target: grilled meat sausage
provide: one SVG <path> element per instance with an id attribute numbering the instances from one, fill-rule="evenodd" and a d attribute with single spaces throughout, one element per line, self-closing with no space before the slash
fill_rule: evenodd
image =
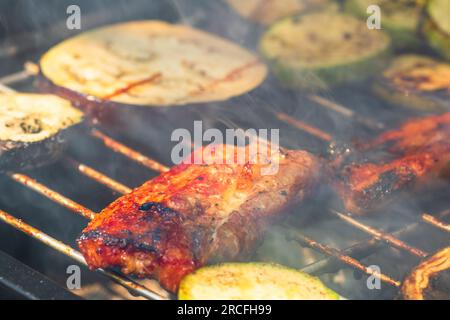
<path id="1" fill-rule="evenodd" d="M 147 106 L 170 106 L 226 100 L 231 97 L 237 96 L 256 88 L 265 78 L 267 73 L 266 66 L 255 56 L 246 50 L 226 40 L 187 26 L 175 25 L 160 21 L 149 20 L 123 23 L 92 30 L 65 41 L 51 49 L 42 57 L 40 64 L 43 76 L 56 86 L 82 95 L 97 98 L 101 102 L 108 101 L 121 104 Z"/>
<path id="2" fill-rule="evenodd" d="M 398 155 L 405 155 L 419 152 L 426 149 L 432 149 L 437 146 L 449 144 L 450 132 L 450 111 L 442 114 L 429 116 L 410 120 L 403 124 L 400 128 L 383 133 L 363 148 L 366 150 L 383 147 L 387 149 L 390 153 Z"/>
<path id="3" fill-rule="evenodd" d="M 346 166 L 339 176 L 339 181 L 337 184 L 337 191 L 341 198 L 345 207 L 349 212 L 357 214 L 363 214 L 375 209 L 387 203 L 393 199 L 393 195 L 400 193 L 409 187 L 419 184 L 425 180 L 429 180 L 441 174 L 443 168 L 448 166 L 450 158 L 449 147 L 444 148 L 438 148 L 409 155 L 384 163 L 371 163 L 355 164 Z"/>
<path id="4" fill-rule="evenodd" d="M 101 212 L 84 230 L 78 241 L 80 249 L 91 268 L 119 267 L 125 274 L 134 274 L 140 276 L 150 276 L 159 280 L 163 287 L 175 292 L 182 277 L 208 262 L 238 259 L 251 253 L 267 226 L 283 213 L 288 206 L 305 198 L 311 191 L 319 176 L 320 163 L 314 156 L 304 151 L 279 150 L 268 157 L 263 157 L 261 153 L 256 153 L 260 160 L 238 165 L 234 160 L 241 153 L 249 153 L 249 147 L 235 147 L 229 152 L 222 152 L 222 145 L 213 147 L 205 147 L 196 153 L 210 154 L 228 164 L 214 164 L 218 162 L 203 159 L 199 164 L 182 163 L 115 201 Z M 263 170 L 270 161 L 278 161 L 278 171 L 272 175 L 265 175 Z"/>
<path id="5" fill-rule="evenodd" d="M 363 148 L 365 153 L 370 153 L 378 147 L 388 151 L 390 159 L 376 162 L 370 161 L 355 163 L 346 166 L 340 171 L 336 184 L 336 189 L 346 209 L 354 214 L 362 214 L 378 207 L 393 199 L 393 195 L 403 191 L 409 187 L 420 185 L 426 181 L 431 181 L 437 177 L 447 176 L 450 170 L 450 113 L 440 114 L 409 121 L 398 129 L 384 133 Z"/>
<path id="6" fill-rule="evenodd" d="M 68 129 L 81 122 L 83 117 L 82 113 L 71 106 L 70 102 L 64 100 L 58 97 L 50 95 L 30 94 L 21 94 L 13 93 L 11 94 L 0 94 L 0 171 L 26 169 L 48 163 L 57 159 L 64 147 L 65 138 Z"/>
<path id="7" fill-rule="evenodd" d="M 403 297 L 408 300 L 425 300 L 431 296 L 430 292 L 431 280 L 443 272 L 450 269 L 450 247 L 446 247 L 425 260 L 412 270 L 412 271 L 403 282 L 401 290 Z"/>

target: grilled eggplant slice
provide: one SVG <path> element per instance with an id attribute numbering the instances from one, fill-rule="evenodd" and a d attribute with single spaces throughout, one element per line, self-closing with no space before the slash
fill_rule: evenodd
<path id="1" fill-rule="evenodd" d="M 362 80 L 380 68 L 384 63 L 384 59 L 390 51 L 390 39 L 382 30 L 369 30 L 364 23 L 351 16 L 333 13 L 312 13 L 283 19 L 272 26 L 263 36 L 260 43 L 260 49 L 262 53 L 272 65 L 273 71 L 285 85 L 309 91 L 324 90 L 332 86 Z"/>
<path id="2" fill-rule="evenodd" d="M 450 110 L 450 64 L 436 60 L 430 57 L 415 55 L 403 55 L 394 59 L 390 65 L 374 83 L 373 87 L 373 91 L 388 102 L 393 104 L 425 111 L 446 111 Z"/>
<path id="3" fill-rule="evenodd" d="M 446 247 L 433 255 L 425 259 L 422 263 L 415 267 L 405 280 L 404 280 L 401 291 L 404 299 L 411 300 L 421 300 L 437 298 L 438 299 L 449 299 L 448 293 L 445 297 L 431 289 L 433 278 L 437 277 L 441 274 L 450 270 L 450 247 Z"/>
<path id="4" fill-rule="evenodd" d="M 230 6 L 240 15 L 254 22 L 265 25 L 269 25 L 282 18 L 298 13 L 312 10 L 328 8 L 338 9 L 338 5 L 330 0 L 244 0 L 246 1 L 238 0 L 227 0 Z"/>
<path id="5" fill-rule="evenodd" d="M 70 102 L 52 95 L 28 94 L 13 94 L 0 94 L 0 171 L 23 169 L 39 166 L 53 161 L 57 159 L 64 148 L 65 137 L 68 129 L 81 122 L 83 118 L 82 112 L 72 107 Z"/>
<path id="6" fill-rule="evenodd" d="M 178 294 L 179 300 L 203 300 L 207 299 L 230 300 L 336 300 L 340 298 L 338 294 L 325 286 L 319 279 L 302 272 L 279 265 L 262 263 L 226 263 L 202 268 L 187 276 L 182 280 Z"/>
<path id="7" fill-rule="evenodd" d="M 380 0 L 347 0 L 345 3 L 345 8 L 346 12 L 353 14 L 358 17 L 364 19 L 368 19 L 367 8 L 371 5 L 377 5 L 381 8 L 382 20 L 381 18 L 382 28 L 384 29 L 390 34 L 394 46 L 399 49 L 412 48 L 416 48 L 420 46 L 419 33 L 419 26 L 421 21 L 424 5 L 419 2 L 414 0 L 404 1 Z"/>
<path id="8" fill-rule="evenodd" d="M 87 32 L 65 41 L 48 51 L 42 58 L 40 63 L 42 74 L 55 85 L 104 101 L 105 100 L 127 105 L 168 106 L 220 101 L 248 92 L 258 86 L 266 77 L 266 67 L 258 58 L 246 50 L 226 40 L 187 26 L 175 25 L 159 21 L 138 21 L 108 26 Z"/>
<path id="9" fill-rule="evenodd" d="M 427 9 L 428 17 L 425 22 L 423 27 L 423 31 L 430 46 L 437 51 L 440 55 L 449 60 L 450 60 L 450 20 L 448 16 L 450 11 L 450 2 L 447 0 L 430 0 L 427 5 Z"/>

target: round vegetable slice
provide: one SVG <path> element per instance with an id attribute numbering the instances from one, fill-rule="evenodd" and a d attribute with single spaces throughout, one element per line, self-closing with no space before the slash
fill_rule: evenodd
<path id="1" fill-rule="evenodd" d="M 369 30 L 365 23 L 351 16 L 333 13 L 310 13 L 312 14 L 299 15 L 281 20 L 272 26 L 263 36 L 260 42 L 260 50 L 271 64 L 274 72 L 285 85 L 309 91 L 323 90 L 335 85 L 362 80 L 376 71 L 384 64 L 384 60 L 390 51 L 390 39 L 382 30 Z"/>
<path id="2" fill-rule="evenodd" d="M 64 148 L 65 134 L 68 129 L 81 122 L 83 118 L 82 112 L 72 107 L 70 102 L 53 95 L 35 94 L 12 93 L 10 94 L 0 94 L 0 104 L 2 107 L 0 110 L 0 171 L 23 169 L 39 166 L 57 159 Z"/>
<path id="3" fill-rule="evenodd" d="M 376 94 L 390 103 L 410 108 L 418 109 L 424 111 L 441 111 L 450 110 L 450 64 L 429 57 L 417 55 L 402 55 L 393 60 L 390 65 L 374 83 L 373 88 Z"/>
<path id="4" fill-rule="evenodd" d="M 445 272 L 448 272 L 450 268 L 450 247 L 447 247 L 440 250 L 431 256 L 425 259 L 416 267 L 412 271 L 403 282 L 401 290 L 404 299 L 411 300 L 423 300 L 431 298 L 435 295 L 437 295 L 437 299 L 448 299 L 448 293 L 444 293 L 445 297 L 442 296 L 432 290 L 432 280 Z"/>
<path id="5" fill-rule="evenodd" d="M 247 92 L 258 86 L 266 78 L 266 67 L 257 57 L 241 47 L 219 37 L 185 26 L 171 24 L 159 21 L 136 21 L 104 27 L 87 32 L 65 41 L 54 47 L 43 56 L 40 63 L 42 74 L 55 85 L 76 92 L 99 99 L 128 105 L 167 106 L 216 101 L 221 101 Z"/>
<path id="6" fill-rule="evenodd" d="M 427 7 L 428 16 L 423 25 L 423 32 L 430 46 L 445 58 L 450 60 L 450 20 L 449 16 L 450 8 L 450 2 L 446 0 L 429 0 Z"/>
<path id="7" fill-rule="evenodd" d="M 186 300 L 220 299 L 227 300 L 273 300 L 280 299 L 303 300 L 336 300 L 341 297 L 323 284 L 320 280 L 305 273 L 279 265 L 263 263 L 226 263 L 202 268 L 187 276 L 181 282 L 178 294 L 179 299 Z"/>
<path id="8" fill-rule="evenodd" d="M 329 0 L 243 0 L 227 0 L 230 6 L 240 15 L 253 21 L 264 25 L 268 25 L 282 18 L 298 13 L 316 9 L 328 8 L 328 7 L 332 6 L 337 9 L 337 4 L 333 3 Z"/>
<path id="9" fill-rule="evenodd" d="M 450 21 L 449 17 L 450 7 L 450 2 L 447 0 L 428 0 L 427 10 L 430 17 L 436 24 L 439 29 L 449 36 L 450 36 Z"/>
<path id="10" fill-rule="evenodd" d="M 345 10 L 361 18 L 366 19 L 368 18 L 367 8 L 372 5 L 378 5 L 381 10 L 381 22 L 382 28 L 386 30 L 392 37 L 394 46 L 401 49 L 405 48 L 418 47 L 420 46 L 420 41 L 418 36 L 418 32 L 424 6 L 422 3 L 413 0 L 407 1 L 377 0 L 347 0 L 345 3 Z"/>

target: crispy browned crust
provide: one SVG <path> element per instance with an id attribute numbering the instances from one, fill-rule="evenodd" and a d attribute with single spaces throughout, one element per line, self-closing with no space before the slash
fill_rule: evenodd
<path id="1" fill-rule="evenodd" d="M 369 154 L 379 147 L 394 156 L 390 159 L 376 162 L 370 161 L 362 161 L 346 165 L 338 174 L 338 178 L 335 184 L 338 193 L 346 209 L 354 214 L 363 214 L 378 208 L 392 200 L 395 196 L 413 187 L 419 186 L 438 177 L 447 176 L 450 168 L 450 113 L 440 114 L 409 121 L 398 129 L 384 133 L 363 148 L 364 153 Z"/>
<path id="2" fill-rule="evenodd" d="M 442 143 L 448 144 L 450 136 L 450 112 L 444 113 L 410 120 L 406 122 L 397 129 L 396 129 L 383 133 L 370 143 L 366 145 L 364 149 L 367 150 L 379 147 L 385 147 L 392 153 L 402 155 L 410 154 L 425 149 L 429 149 Z"/>
<path id="3" fill-rule="evenodd" d="M 412 271 L 403 282 L 401 291 L 404 298 L 410 300 L 424 300 L 426 297 L 425 291 L 429 288 L 431 279 L 435 277 L 440 273 L 446 270 L 450 269 L 450 247 L 446 247 L 433 255 L 427 258 L 415 268 Z"/>
<path id="4" fill-rule="evenodd" d="M 431 180 L 439 176 L 442 168 L 447 167 L 450 160 L 450 155 L 441 156 L 436 148 L 436 152 L 426 151 L 416 154 L 399 158 L 389 162 L 379 164 L 375 163 L 354 164 L 346 167 L 342 172 L 337 184 L 337 191 L 341 198 L 345 208 L 351 213 L 360 214 L 364 214 L 374 210 L 388 203 L 393 200 L 395 196 L 414 187 Z M 442 148 L 442 152 L 449 152 L 449 148 Z"/>
<path id="5" fill-rule="evenodd" d="M 91 268 L 119 267 L 126 274 L 154 277 L 167 289 L 175 292 L 182 277 L 210 261 L 234 260 L 249 254 L 254 248 L 266 228 L 272 221 L 280 216 L 290 204 L 301 201 L 312 189 L 319 175 L 319 162 L 315 157 L 305 151 L 281 151 L 279 161 L 279 172 L 274 175 L 261 175 L 263 164 L 181 164 L 174 167 L 168 172 L 146 183 L 129 194 L 118 199 L 101 212 L 84 230 L 78 241 L 78 245 Z M 235 147 L 236 152 L 244 149 Z"/>

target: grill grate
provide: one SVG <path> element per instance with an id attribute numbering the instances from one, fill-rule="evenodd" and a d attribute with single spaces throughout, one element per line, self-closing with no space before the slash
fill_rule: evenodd
<path id="1" fill-rule="evenodd" d="M 421 259 L 429 254 L 418 248 L 412 246 L 399 239 L 400 236 L 414 232 L 420 223 L 426 223 L 440 230 L 450 233 L 450 226 L 444 222 L 440 220 L 450 214 L 450 210 L 443 211 L 437 217 L 423 213 L 420 221 L 409 225 L 392 233 L 386 233 L 352 218 L 350 214 L 344 214 L 334 210 L 329 211 L 347 224 L 364 232 L 372 237 L 369 241 L 364 241 L 344 250 L 339 250 L 324 244 L 297 231 L 288 235 L 289 238 L 326 255 L 327 257 L 303 268 L 305 272 L 315 272 L 336 267 L 335 263 L 338 261 L 369 275 L 373 275 L 391 286 L 399 287 L 401 282 L 385 274 L 376 272 L 359 261 L 357 257 L 362 257 L 375 250 L 383 243 L 405 251 Z M 92 219 L 96 213 L 78 203 L 24 174 L 18 173 L 8 173 L 10 179 L 35 191 L 57 203 L 69 210 L 82 216 L 87 219 Z M 0 210 L 0 219 L 4 222 L 23 232 L 71 258 L 81 264 L 86 265 L 84 258 L 80 253 L 71 247 L 18 219 L 4 211 Z M 168 167 L 146 156 L 119 142 L 97 129 L 92 129 L 89 134 L 94 138 L 100 140 L 108 148 L 153 171 L 162 172 L 169 171 Z M 67 162 L 78 172 L 118 193 L 123 194 L 130 192 L 131 188 L 86 165 L 71 158 L 66 158 Z M 168 299 L 171 295 L 166 292 L 162 294 L 144 286 L 118 273 L 100 269 L 99 272 L 128 289 L 132 293 L 150 299 Z M 310 99 L 329 109 L 333 110 L 347 117 L 353 117 L 362 123 L 371 127 L 381 128 L 383 125 L 369 119 L 360 117 L 353 111 L 345 107 L 318 96 L 309 96 Z M 283 113 L 278 113 L 277 118 L 296 128 L 305 131 L 322 140 L 329 142 L 333 140 L 331 135 L 309 124 Z M 34 64 L 28 62 L 23 71 L 0 78 L 0 91 L 7 92 L 14 92 L 10 85 L 34 76 L 38 70 Z"/>

